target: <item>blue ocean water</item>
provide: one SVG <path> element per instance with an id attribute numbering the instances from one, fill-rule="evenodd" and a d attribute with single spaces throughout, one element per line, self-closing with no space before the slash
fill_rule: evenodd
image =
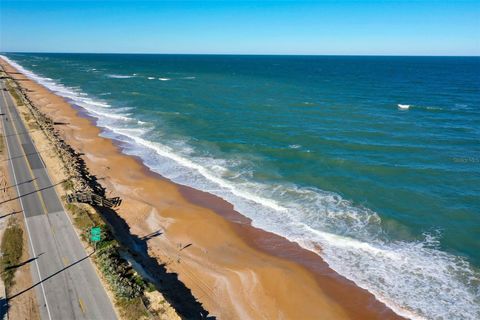
<path id="1" fill-rule="evenodd" d="M 216 194 L 233 203 L 236 209 L 253 220 L 254 225 L 281 235 L 321 255 L 332 268 L 374 294 L 398 313 L 413 318 L 450 319 L 479 319 L 480 313 L 480 57 L 382 57 L 284 56 L 159 55 L 35 54 L 7 53 L 7 57 L 18 65 L 31 77 L 96 117 L 104 135 L 122 141 L 125 153 L 140 156 L 149 167 L 174 181 Z M 407 110 L 398 109 L 398 104 L 411 105 Z"/>

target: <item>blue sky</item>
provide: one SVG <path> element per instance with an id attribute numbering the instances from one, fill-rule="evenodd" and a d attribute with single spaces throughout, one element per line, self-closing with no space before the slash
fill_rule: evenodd
<path id="1" fill-rule="evenodd" d="M 391 55 L 480 55 L 480 1 L 278 1 L 141 1 L 16 1 L 0 0 L 0 51 L 71 52 L 197 53 L 282 54 L 368 54 Z"/>

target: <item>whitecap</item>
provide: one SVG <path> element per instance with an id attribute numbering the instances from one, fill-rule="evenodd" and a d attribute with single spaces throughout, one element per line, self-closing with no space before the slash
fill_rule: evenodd
<path id="1" fill-rule="evenodd" d="M 101 111 L 105 108 L 88 100 L 83 102 L 87 110 L 95 110 L 100 125 L 108 129 L 114 137 L 127 142 L 126 153 L 140 156 L 151 169 L 179 183 L 210 192 L 232 203 L 235 209 L 251 219 L 254 226 L 281 235 L 322 256 L 332 269 L 374 294 L 377 299 L 383 302 L 398 314 L 412 319 L 480 319 L 480 293 L 478 287 L 480 280 L 479 274 L 465 259 L 440 250 L 437 237 L 426 235 L 423 240 L 413 241 L 385 240 L 380 217 L 373 211 L 354 205 L 337 194 L 317 189 L 284 184 L 270 184 L 251 181 L 248 171 L 232 170 L 241 164 L 232 164 L 214 157 L 196 157 L 186 144 L 179 143 L 172 147 L 146 137 L 146 129 L 134 127 L 140 123 L 126 114 L 112 114 Z M 17 68 L 28 76 L 64 96 L 79 98 L 73 90 L 40 77 L 22 68 Z"/>
<path id="2" fill-rule="evenodd" d="M 132 75 L 126 75 L 110 74 L 105 75 L 110 78 L 119 79 L 125 79 L 135 77 Z"/>

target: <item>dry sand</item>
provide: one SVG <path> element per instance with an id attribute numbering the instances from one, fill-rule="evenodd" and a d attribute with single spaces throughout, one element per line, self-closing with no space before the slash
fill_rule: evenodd
<path id="1" fill-rule="evenodd" d="M 158 231 L 156 235 L 146 240 L 150 255 L 166 266 L 168 272 L 178 274 L 178 278 L 212 315 L 225 319 L 391 319 L 400 318 L 372 295 L 336 273 L 318 256 L 281 237 L 252 227 L 249 220 L 236 212 L 230 204 L 215 196 L 174 183 L 152 172 L 136 158 L 122 154 L 116 142 L 99 136 L 100 130 L 93 119 L 40 85 L 28 79 L 2 60 L 0 64 L 28 91 L 28 95 L 38 108 L 56 121 L 70 123 L 58 127 L 67 142 L 80 152 L 85 154 L 84 158 L 91 172 L 96 175 L 114 196 L 121 196 L 123 202 L 116 214 L 125 222 L 130 231 L 118 229 L 119 234 L 130 233 L 141 238 Z"/>

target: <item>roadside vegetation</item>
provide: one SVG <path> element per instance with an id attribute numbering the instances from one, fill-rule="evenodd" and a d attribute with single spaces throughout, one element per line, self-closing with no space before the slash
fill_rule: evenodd
<path id="1" fill-rule="evenodd" d="M 30 114 L 26 112 L 22 112 L 22 114 L 26 124 L 27 124 L 29 128 L 33 130 L 37 130 L 40 128 L 35 120 Z"/>
<path id="2" fill-rule="evenodd" d="M 135 271 L 127 261 L 121 257 L 120 253 L 121 247 L 111 234 L 101 218 L 90 206 L 81 204 L 66 204 L 67 210 L 71 213 L 75 226 L 81 230 L 81 238 L 85 241 L 96 247 L 96 253 L 93 257 L 93 260 L 102 274 L 103 278 L 108 284 L 115 297 L 115 303 L 119 308 L 122 318 L 136 320 L 149 318 L 150 313 L 146 305 L 148 301 L 145 297 L 145 292 L 150 290 L 151 286 L 144 281 Z M 90 232 L 91 228 L 96 226 L 101 228 L 101 241 L 96 244 L 92 243 L 90 239 Z"/>
<path id="3" fill-rule="evenodd" d="M 69 179 L 67 179 L 62 182 L 62 185 L 65 191 L 72 191 L 74 190 L 74 186 L 73 182 Z"/>
<path id="4" fill-rule="evenodd" d="M 2 154 L 4 150 L 5 145 L 4 142 L 3 134 L 0 133 L 0 154 Z"/>
<path id="5" fill-rule="evenodd" d="M 62 196 L 63 202 L 69 214 L 73 223 L 78 231 L 83 242 L 88 243 L 91 247 L 95 247 L 95 252 L 92 256 L 92 260 L 95 264 L 100 274 L 103 281 L 114 297 L 114 302 L 119 312 L 122 319 L 130 320 L 155 319 L 163 319 L 163 311 L 158 311 L 148 297 L 155 289 L 154 285 L 145 281 L 122 256 L 124 250 L 114 238 L 109 228 L 95 209 L 91 205 L 78 203 L 72 204 L 66 203 L 65 196 Z M 92 227 L 101 227 L 101 241 L 95 244 L 90 241 L 90 232 Z M 38 126 L 36 118 L 32 117 L 28 113 L 22 112 L 23 118 L 26 124 Z M 23 105 L 18 91 L 14 87 L 10 86 L 8 88 L 12 95 L 19 105 Z M 74 185 L 72 181 L 67 179 L 62 184 L 63 190 L 66 192 L 74 191 Z"/>
<path id="6" fill-rule="evenodd" d="M 11 80 L 7 80 L 6 83 L 7 88 L 10 93 L 14 99 L 17 105 L 21 106 L 22 104 L 23 106 L 23 102 L 19 95 L 17 91 L 12 84 Z"/>
<path id="7" fill-rule="evenodd" d="M 9 288 L 13 285 L 15 272 L 20 263 L 21 258 L 23 253 L 23 231 L 18 223 L 15 218 L 10 218 L 7 226 L 4 232 L 0 248 L 1 250 L 0 264 L 1 274 L 2 280 L 4 281 L 5 287 L 8 293 Z"/>

